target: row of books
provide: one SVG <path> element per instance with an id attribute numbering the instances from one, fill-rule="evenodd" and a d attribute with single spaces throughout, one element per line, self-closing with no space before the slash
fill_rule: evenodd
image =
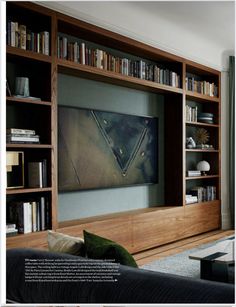
<path id="1" fill-rule="evenodd" d="M 49 44 L 50 36 L 49 31 L 45 31 L 38 33 L 33 32 L 24 25 L 21 25 L 17 22 L 10 20 L 8 20 L 7 25 L 7 43 L 9 46 L 16 47 L 26 50 L 28 50 L 47 55 L 49 55 L 50 43 Z"/>
<path id="2" fill-rule="evenodd" d="M 186 77 L 185 81 L 186 83 L 186 90 L 195 92 L 213 97 L 217 97 L 218 95 L 218 87 L 213 83 L 212 83 L 205 81 L 198 81 L 193 77 Z"/>
<path id="3" fill-rule="evenodd" d="M 197 106 L 193 107 L 192 107 L 188 105 L 187 104 L 185 108 L 186 120 L 188 122 L 197 122 L 198 107 Z"/>
<path id="4" fill-rule="evenodd" d="M 180 77 L 177 73 L 163 67 L 147 63 L 145 61 L 141 60 L 134 61 L 127 58 L 123 58 L 117 57 L 103 50 L 90 48 L 83 42 L 82 43 L 74 42 L 68 42 L 68 39 L 65 37 L 58 37 L 58 47 L 57 52 L 58 58 L 64 59 L 82 64 L 91 66 L 125 75 L 155 82 L 179 88 L 180 86 Z"/>
<path id="5" fill-rule="evenodd" d="M 11 128 L 7 129 L 6 139 L 7 143 L 40 143 L 40 138 L 38 134 L 37 136 L 35 130 L 22 129 L 14 128 Z"/>
<path id="6" fill-rule="evenodd" d="M 17 225 L 15 227 L 17 230 L 16 234 L 18 233 L 22 234 L 40 231 L 42 231 L 50 228 L 50 206 L 49 201 L 47 197 L 42 196 L 38 200 L 34 201 L 24 202 L 12 202 L 8 204 L 7 209 L 7 222 L 13 225 Z"/>
<path id="7" fill-rule="evenodd" d="M 186 194 L 186 199 L 185 197 L 186 203 L 187 204 L 191 204 L 191 203 L 211 201 L 216 200 L 216 186 L 199 186 L 201 187 L 196 187 L 192 188 L 190 192 L 192 194 Z"/>

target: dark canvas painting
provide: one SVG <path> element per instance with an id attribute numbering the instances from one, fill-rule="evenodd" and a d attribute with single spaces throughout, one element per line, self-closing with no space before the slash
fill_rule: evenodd
<path id="1" fill-rule="evenodd" d="M 136 116 L 95 110 L 60 106 L 58 112 L 58 119 L 59 133 L 58 137 L 59 191 L 67 191 L 92 189 L 155 183 L 157 182 L 158 174 L 157 167 L 158 157 L 157 142 L 158 122 L 157 118 Z"/>

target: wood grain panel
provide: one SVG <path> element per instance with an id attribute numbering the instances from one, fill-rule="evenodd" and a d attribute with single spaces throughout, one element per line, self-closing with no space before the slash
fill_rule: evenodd
<path id="1" fill-rule="evenodd" d="M 185 206 L 185 237 L 192 236 L 201 233 L 220 228 L 221 225 L 220 220 L 220 202 L 221 201 L 218 200 L 214 201 L 205 203 L 189 205 Z"/>
<path id="2" fill-rule="evenodd" d="M 132 243 L 131 217 L 129 216 L 118 217 L 118 218 L 109 219 L 87 223 L 80 224 L 68 227 L 62 228 L 57 229 L 58 232 L 61 232 L 69 235 L 83 237 L 83 230 L 85 230 L 114 241 L 120 244 L 129 250 L 130 250 Z"/>
<path id="3" fill-rule="evenodd" d="M 47 231 L 42 231 L 40 232 L 36 232 L 22 235 L 18 235 L 13 237 L 8 237 L 6 241 L 7 242 L 6 247 L 7 249 L 16 248 L 32 248 L 43 249 L 47 249 Z"/>
<path id="4" fill-rule="evenodd" d="M 184 207 L 176 207 L 169 210 L 157 211 L 149 213 L 137 215 L 133 217 L 133 243 L 132 252 L 136 252 L 150 248 L 180 239 L 184 236 Z"/>

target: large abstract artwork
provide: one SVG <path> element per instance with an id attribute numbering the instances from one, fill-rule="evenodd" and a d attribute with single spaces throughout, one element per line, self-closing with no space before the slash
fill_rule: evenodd
<path id="1" fill-rule="evenodd" d="M 157 148 L 158 122 L 158 118 L 136 116 L 123 114 L 71 107 L 60 106 L 58 112 L 58 124 L 59 128 L 58 143 L 59 191 L 65 191 L 82 190 L 123 186 L 129 186 L 139 184 L 144 184 L 157 183 L 158 179 L 158 152 Z"/>

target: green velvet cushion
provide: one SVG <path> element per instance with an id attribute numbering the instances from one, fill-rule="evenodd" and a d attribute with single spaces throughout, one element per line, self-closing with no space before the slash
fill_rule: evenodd
<path id="1" fill-rule="evenodd" d="M 85 247 L 86 253 L 88 258 L 97 259 L 109 259 L 113 260 L 117 263 L 121 263 L 120 264 L 134 267 L 138 267 L 134 259 L 130 253 L 124 248 L 120 245 L 112 241 L 107 239 L 88 232 L 84 230 L 84 237 Z"/>

